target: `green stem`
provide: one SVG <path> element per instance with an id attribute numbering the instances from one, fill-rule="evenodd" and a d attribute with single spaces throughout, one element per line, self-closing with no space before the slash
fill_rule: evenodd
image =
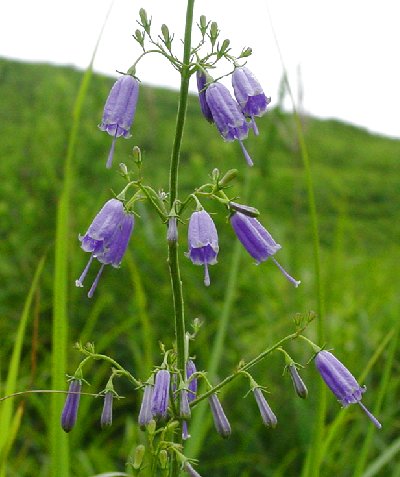
<path id="1" fill-rule="evenodd" d="M 169 180 L 169 187 L 170 209 L 172 208 L 178 197 L 178 177 L 180 154 L 184 128 L 187 106 L 190 75 L 190 70 L 189 66 L 191 51 L 191 38 L 193 18 L 194 0 L 187 0 L 186 21 L 184 41 L 184 51 L 181 72 L 181 80 L 179 102 L 176 123 L 175 135 L 171 157 Z M 177 366 L 184 377 L 185 363 L 185 330 L 184 307 L 182 285 L 180 273 L 178 250 L 178 241 L 170 241 L 168 244 L 168 260 L 170 273 L 173 298 L 175 325 L 175 330 L 177 361 Z M 171 477 L 178 477 L 180 470 L 178 461 L 174 459 L 171 471 Z M 178 442 L 181 442 L 181 432 L 178 432 Z"/>
<path id="2" fill-rule="evenodd" d="M 253 359 L 241 367 L 236 371 L 227 377 L 217 385 L 213 387 L 191 402 L 190 405 L 192 407 L 208 397 L 218 391 L 237 377 L 258 363 L 265 358 L 274 351 L 280 347 L 286 342 L 297 338 L 302 330 L 299 330 L 283 338 L 272 346 L 261 353 Z"/>

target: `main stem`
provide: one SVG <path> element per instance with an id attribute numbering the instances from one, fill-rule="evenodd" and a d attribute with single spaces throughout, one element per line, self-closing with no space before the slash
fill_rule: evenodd
<path id="1" fill-rule="evenodd" d="M 176 123 L 175 135 L 171 157 L 169 180 L 169 186 L 170 208 L 174 207 L 174 204 L 178 197 L 178 178 L 180 154 L 184 128 L 187 106 L 190 75 L 190 71 L 189 67 L 191 52 L 191 37 L 193 18 L 194 0 L 188 0 L 187 6 L 184 42 L 183 66 L 181 72 L 181 78 L 179 102 Z M 180 272 L 178 250 L 178 241 L 170 241 L 168 245 L 168 260 L 170 273 L 173 298 L 175 325 L 175 330 L 177 361 L 177 366 L 184 377 L 185 363 L 185 330 L 184 307 L 181 276 Z M 174 477 L 179 475 L 179 463 L 175 460 L 173 463 L 171 475 Z M 181 436 L 177 439 L 181 440 Z"/>

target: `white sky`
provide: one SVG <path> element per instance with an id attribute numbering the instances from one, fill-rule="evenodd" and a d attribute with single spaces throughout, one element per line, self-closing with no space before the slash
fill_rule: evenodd
<path id="1" fill-rule="evenodd" d="M 219 24 L 222 38 L 229 37 L 234 52 L 239 52 L 245 45 L 253 48 L 253 54 L 248 61 L 248 66 L 255 74 L 274 103 L 277 93 L 282 70 L 268 15 L 267 4 L 293 89 L 297 90 L 299 66 L 303 93 L 303 107 L 306 112 L 319 117 L 333 117 L 365 127 L 371 131 L 400 138 L 400 65 L 399 58 L 400 36 L 400 2 L 396 0 L 262 0 L 195 0 L 195 21 L 202 13 Z M 86 67 L 112 0 L 9 0 L 0 6 L 0 56 L 32 61 L 42 61 Z M 152 18 L 155 29 L 165 22 L 173 33 L 178 47 L 183 34 L 186 0 L 115 0 L 100 44 L 95 63 L 95 71 L 115 75 L 115 70 L 126 71 L 140 53 L 140 49 L 131 36 L 137 27 L 138 11 L 143 6 Z M 177 74 L 160 55 L 153 55 L 140 63 L 137 74 L 144 83 L 178 88 L 179 82 Z"/>

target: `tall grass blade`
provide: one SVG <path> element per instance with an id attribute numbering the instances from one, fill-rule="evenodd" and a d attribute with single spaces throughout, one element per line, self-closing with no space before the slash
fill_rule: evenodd
<path id="1" fill-rule="evenodd" d="M 68 336 L 68 316 L 67 309 L 69 224 L 71 193 L 73 186 L 73 172 L 72 161 L 74 156 L 83 106 L 93 72 L 92 68 L 97 50 L 110 10 L 109 10 L 101 30 L 89 65 L 83 76 L 74 106 L 71 131 L 69 136 L 66 159 L 64 165 L 63 185 L 57 209 L 55 243 L 55 266 L 53 286 L 53 320 L 52 343 L 52 364 L 51 369 L 52 389 L 65 389 L 65 382 Z M 56 477 L 69 477 L 69 450 L 67 436 L 61 428 L 60 421 L 64 397 L 55 392 L 51 397 L 51 403 L 49 425 L 50 448 L 51 458 L 51 476 Z"/>
<path id="2" fill-rule="evenodd" d="M 19 324 L 9 365 L 7 379 L 4 392 L 6 396 L 13 394 L 16 390 L 16 386 L 18 375 L 22 349 L 26 328 L 30 314 L 33 297 L 38 285 L 40 277 L 42 273 L 45 261 L 43 256 L 37 266 L 32 282 L 31 286 L 26 299 Z M 10 448 L 13 437 L 11 431 L 13 424 L 13 399 L 9 399 L 1 403 L 0 408 L 0 420 L 1 424 L 0 441 L 1 464 L 0 473 L 0 477 L 5 477 L 6 473 L 6 455 Z"/>
<path id="3" fill-rule="evenodd" d="M 277 37 L 273 25 L 272 19 L 268 9 L 269 20 L 280 58 L 283 71 L 283 76 L 287 91 L 291 101 L 293 114 L 299 146 L 305 174 L 309 212 L 312 231 L 313 244 L 315 283 L 315 289 L 317 304 L 317 339 L 320 344 L 324 344 L 325 340 L 325 334 L 324 317 L 325 313 L 324 306 L 324 296 L 321 275 L 320 244 L 318 217 L 315 198 L 313 179 L 311 169 L 311 163 L 304 135 L 302 122 L 296 107 L 296 103 L 292 91 L 288 77 L 287 72 Z M 306 458 L 306 463 L 302 473 L 303 477 L 307 475 L 317 477 L 320 472 L 320 457 L 322 440 L 322 436 L 324 431 L 326 410 L 326 388 L 321 379 L 319 384 L 318 395 L 319 397 L 312 443 L 309 448 L 311 455 Z"/>
<path id="4" fill-rule="evenodd" d="M 392 373 L 395 354 L 398 348 L 398 339 L 400 327 L 399 322 L 398 323 L 396 329 L 395 335 L 390 347 L 382 375 L 379 391 L 375 398 L 375 403 L 373 411 L 375 415 L 379 415 L 383 400 L 389 385 L 392 378 Z M 366 438 L 359 454 L 354 472 L 354 477 L 361 477 L 366 466 L 369 452 L 372 444 L 372 439 L 376 431 L 373 426 L 369 426 Z M 380 348 L 384 350 L 387 347 L 381 345 Z M 393 336 L 392 332 L 389 336 Z"/>
<path id="5" fill-rule="evenodd" d="M 389 447 L 385 449 L 379 457 L 372 463 L 370 465 L 367 469 L 362 475 L 362 477 L 373 477 L 377 475 L 388 475 L 386 474 L 378 474 L 382 469 L 386 465 L 393 461 L 393 460 L 400 451 L 400 438 L 397 438 Z"/>

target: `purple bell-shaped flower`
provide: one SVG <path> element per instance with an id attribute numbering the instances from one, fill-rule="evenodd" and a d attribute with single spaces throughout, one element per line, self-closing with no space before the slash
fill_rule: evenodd
<path id="1" fill-rule="evenodd" d="M 188 232 L 188 243 L 189 249 L 186 255 L 195 265 L 204 265 L 205 269 L 204 282 L 206 286 L 210 286 L 210 278 L 208 270 L 208 265 L 214 265 L 217 261 L 217 255 L 219 250 L 217 230 L 211 217 L 204 209 L 193 213 L 190 218 Z"/>
<path id="2" fill-rule="evenodd" d="M 266 97 L 260 84 L 253 74 L 246 66 L 242 67 L 237 67 L 232 74 L 232 85 L 234 90 L 234 94 L 242 112 L 246 117 L 250 117 L 255 134 L 258 134 L 258 130 L 254 120 L 254 116 L 260 117 L 266 112 L 267 107 L 271 100 L 270 98 Z"/>
<path id="3" fill-rule="evenodd" d="M 138 80 L 129 74 L 120 77 L 114 84 L 106 101 L 103 114 L 102 121 L 99 127 L 102 131 L 106 131 L 109 135 L 114 136 L 106 165 L 107 168 L 110 168 L 112 164 L 116 138 L 122 136 L 127 139 L 131 136 L 130 129 L 133 122 L 135 112 L 138 98 L 139 86 Z"/>
<path id="4" fill-rule="evenodd" d="M 272 257 L 281 247 L 281 245 L 277 244 L 269 233 L 256 218 L 244 214 L 240 212 L 235 212 L 230 216 L 230 221 L 236 235 L 247 251 L 256 261 L 258 263 L 265 261 L 270 257 L 278 267 L 287 279 L 296 287 L 301 283 L 288 274 L 284 268 Z"/>
<path id="5" fill-rule="evenodd" d="M 325 350 L 321 350 L 316 354 L 315 361 L 316 366 L 324 381 L 343 406 L 346 407 L 351 404 L 358 403 L 373 423 L 379 430 L 382 427 L 380 423 L 364 405 L 361 401 L 362 395 L 366 390 L 366 387 L 361 387 L 348 369 L 331 353 Z"/>
<path id="6" fill-rule="evenodd" d="M 244 146 L 242 141 L 248 137 L 249 125 L 238 104 L 233 98 L 227 88 L 221 83 L 215 82 L 208 86 L 206 90 L 206 101 L 211 112 L 214 122 L 222 137 L 227 141 L 231 141 L 238 140 L 248 165 L 252 166 L 253 162 Z"/>
<path id="7" fill-rule="evenodd" d="M 98 273 L 88 293 L 88 297 L 92 298 L 105 264 L 110 264 L 114 267 L 119 267 L 122 259 L 127 247 L 134 225 L 134 216 L 126 212 L 122 202 L 116 199 L 110 199 L 98 213 L 84 236 L 80 236 L 81 246 L 84 251 L 92 253 L 89 261 L 79 279 L 75 281 L 77 287 L 82 287 L 84 279 L 94 258 L 95 258 L 102 264 Z"/>

